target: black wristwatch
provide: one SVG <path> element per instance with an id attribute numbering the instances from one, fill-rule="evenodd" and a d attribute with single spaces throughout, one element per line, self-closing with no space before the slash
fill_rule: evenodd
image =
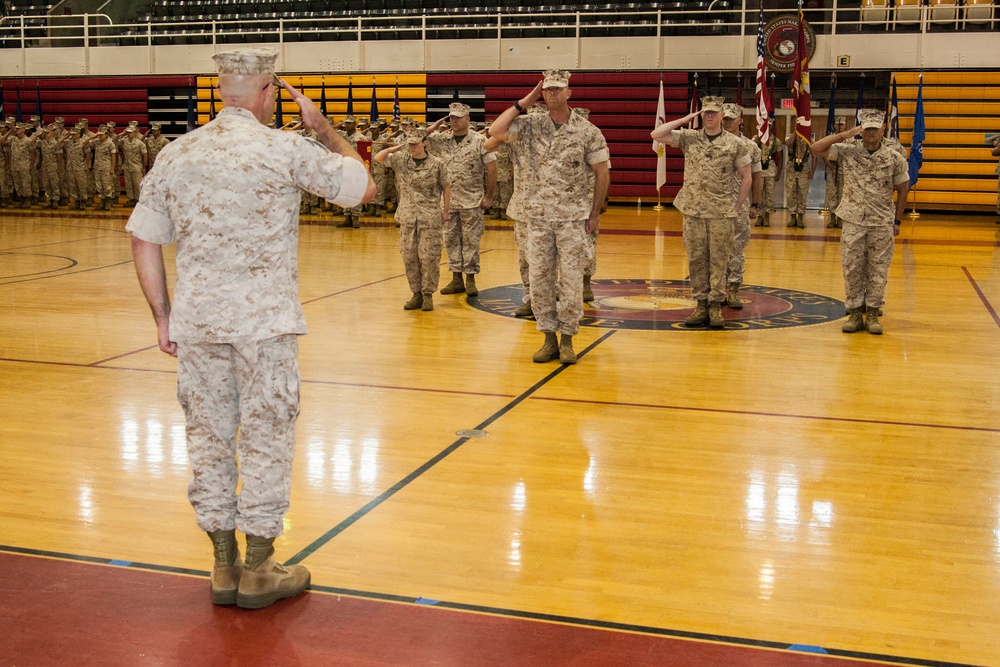
<path id="1" fill-rule="evenodd" d="M 900 219 L 896 219 L 894 222 L 895 225 L 901 225 L 902 221 Z"/>
<path id="2" fill-rule="evenodd" d="M 524 110 L 519 103 L 519 101 L 514 101 L 513 106 L 519 113 L 523 114 Z"/>

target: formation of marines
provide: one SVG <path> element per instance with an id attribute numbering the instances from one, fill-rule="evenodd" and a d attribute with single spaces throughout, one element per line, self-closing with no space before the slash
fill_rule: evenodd
<path id="1" fill-rule="evenodd" d="M 37 206 L 55 209 L 66 205 L 80 210 L 92 205 L 107 210 L 119 204 L 123 180 L 125 193 L 124 207 L 132 207 L 137 203 L 142 179 L 152 166 L 158 154 L 169 142 L 158 123 L 152 123 L 147 131 L 140 130 L 138 121 L 132 121 L 122 131 L 118 131 L 114 122 L 100 125 L 96 132 L 92 130 L 88 119 L 83 118 L 68 128 L 64 118 L 58 116 L 51 124 L 44 124 L 39 116 L 32 116 L 29 121 L 20 123 L 10 116 L 0 124 L 0 206 L 26 208 Z"/>

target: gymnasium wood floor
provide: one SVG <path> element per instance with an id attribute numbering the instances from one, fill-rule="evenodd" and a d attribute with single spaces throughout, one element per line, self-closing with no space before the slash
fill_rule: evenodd
<path id="1" fill-rule="evenodd" d="M 407 292 L 395 229 L 383 218 L 359 230 L 338 230 L 314 217 L 301 227 L 300 292 L 311 331 L 301 342 L 302 398 L 292 504 L 277 556 L 309 566 L 315 590 L 259 612 L 213 608 L 207 594 L 211 549 L 186 500 L 187 465 L 173 359 L 156 350 L 154 326 L 135 279 L 123 212 L 4 211 L 0 220 L 0 665 L 101 664 L 240 664 L 660 665 L 1000 664 L 1000 317 L 1000 229 L 994 216 L 925 215 L 904 225 L 892 264 L 882 336 L 840 333 L 841 318 L 781 320 L 811 326 L 760 326 L 715 332 L 678 330 L 669 323 L 629 329 L 601 311 L 580 332 L 576 367 L 530 362 L 542 339 L 532 323 L 508 317 L 501 287 L 519 284 L 511 223 L 493 221 L 483 240 L 480 308 L 463 296 L 436 296 L 433 313 L 402 311 Z M 787 230 L 780 212 L 769 230 L 756 228 L 746 255 L 750 301 L 776 295 L 799 305 L 843 300 L 838 235 L 813 211 L 804 230 Z M 638 301 L 653 291 L 637 281 L 682 281 L 687 274 L 677 212 L 613 208 L 602 219 L 596 292 L 601 300 L 638 284 Z M 485 438 L 458 435 L 466 428 L 483 430 Z M 683 287 L 661 282 L 667 297 Z"/>

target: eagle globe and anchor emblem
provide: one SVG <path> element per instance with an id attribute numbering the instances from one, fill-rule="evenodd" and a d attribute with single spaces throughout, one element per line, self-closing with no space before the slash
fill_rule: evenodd
<path id="1" fill-rule="evenodd" d="M 685 327 L 683 321 L 697 305 L 691 296 L 690 283 L 684 280 L 610 279 L 593 279 L 592 284 L 596 300 L 585 304 L 581 326 L 601 328 L 676 331 L 707 331 L 707 327 Z M 744 305 L 742 309 L 723 308 L 726 326 L 710 331 L 739 331 L 762 330 L 818 325 L 842 319 L 845 312 L 844 302 L 828 296 L 785 288 L 759 285 L 743 285 L 739 293 Z M 469 304 L 478 309 L 497 315 L 515 318 L 514 311 L 522 304 L 524 292 L 520 284 L 481 289 L 479 296 L 468 298 Z"/>

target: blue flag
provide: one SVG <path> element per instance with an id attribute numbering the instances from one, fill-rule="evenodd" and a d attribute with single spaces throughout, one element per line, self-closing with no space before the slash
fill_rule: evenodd
<path id="1" fill-rule="evenodd" d="M 216 105 L 215 92 L 215 87 L 214 83 L 210 82 L 210 100 L 209 119 L 214 120 L 216 116 L 215 109 Z"/>
<path id="2" fill-rule="evenodd" d="M 925 124 L 922 95 L 922 73 L 919 79 L 918 91 L 909 159 L 909 180 L 911 188 L 917 184 L 919 172 L 922 165 L 922 159 L 923 145 L 925 137 Z"/>
<path id="3" fill-rule="evenodd" d="M 22 106 L 21 102 L 19 85 L 16 84 L 16 122 L 19 123 L 23 122 Z"/>
<path id="4" fill-rule="evenodd" d="M 350 77 L 347 92 L 347 105 L 346 114 L 349 116 L 353 116 L 353 99 L 352 80 Z"/>
<path id="5" fill-rule="evenodd" d="M 197 124 L 195 109 L 195 100 L 194 96 L 195 88 L 193 87 L 189 89 L 187 117 L 187 132 L 191 132 L 196 128 Z"/>
<path id="6" fill-rule="evenodd" d="M 42 109 L 40 92 L 40 88 L 38 83 L 36 80 L 36 101 L 35 114 L 39 117 L 41 125 L 44 126 L 44 119 Z"/>
<path id="7" fill-rule="evenodd" d="M 376 123 L 379 119 L 378 103 L 377 98 L 375 82 L 373 78 L 373 86 L 371 102 L 371 106 L 369 120 L 372 124 Z"/>
<path id="8" fill-rule="evenodd" d="M 328 115 L 327 106 L 327 101 L 325 87 L 325 74 L 321 80 L 321 88 L 320 111 L 324 117 Z"/>

